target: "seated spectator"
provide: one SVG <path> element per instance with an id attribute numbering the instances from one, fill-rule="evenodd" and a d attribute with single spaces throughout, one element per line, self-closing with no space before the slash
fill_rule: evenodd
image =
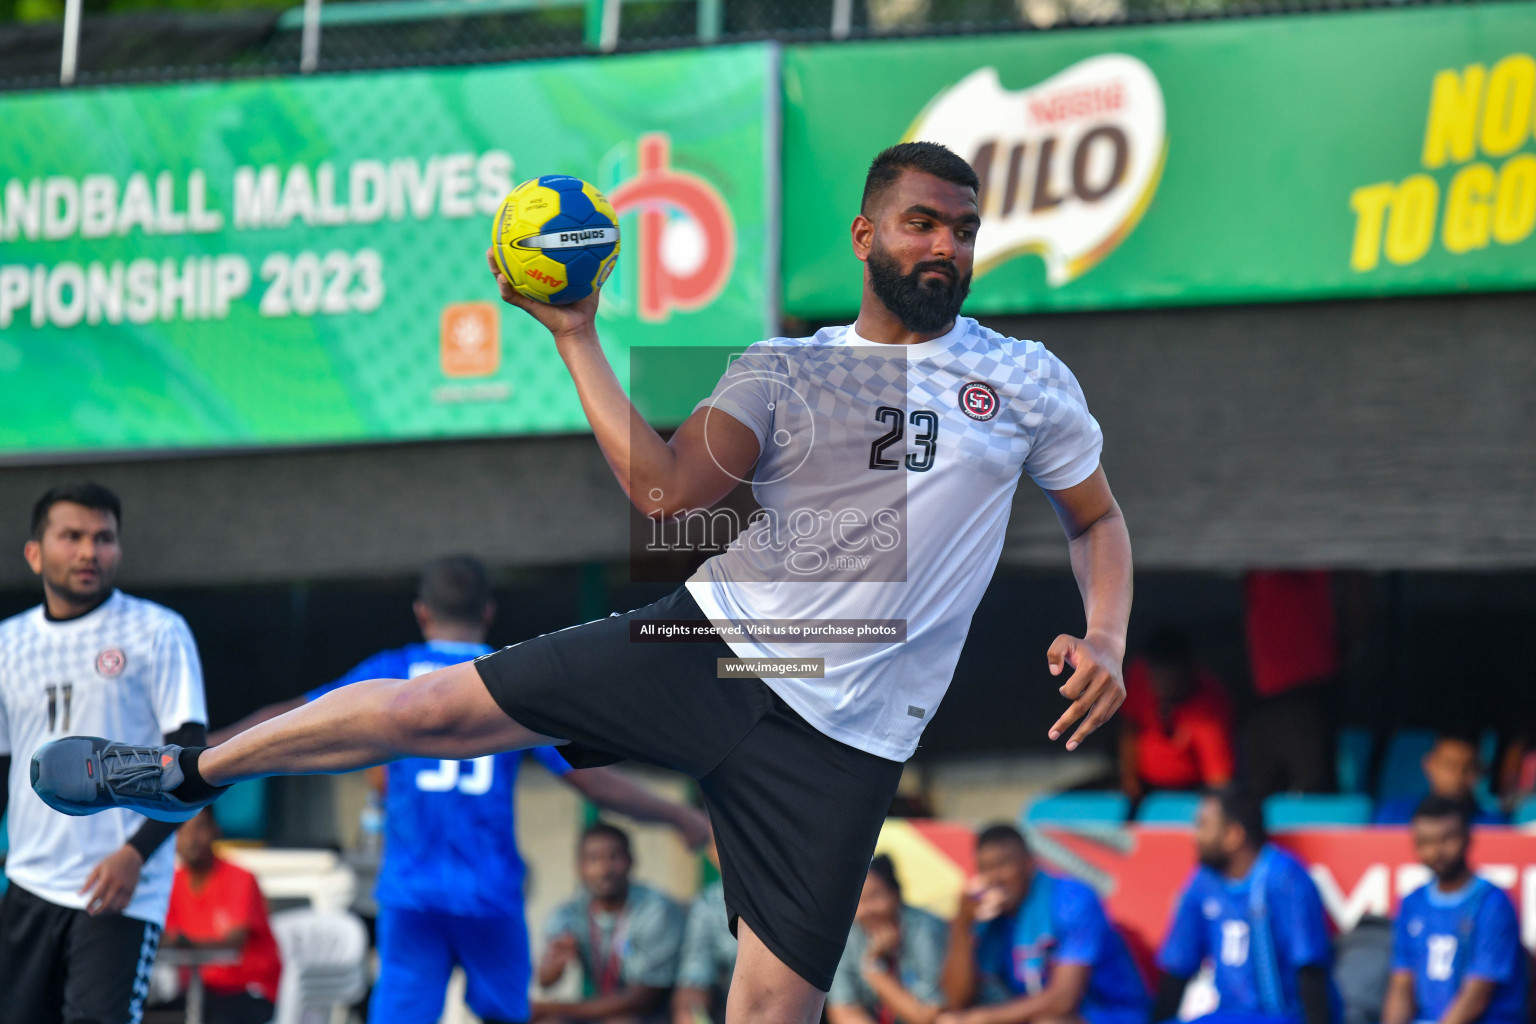
<path id="1" fill-rule="evenodd" d="M 1207 1024 L 1332 1024 L 1341 1013 L 1331 977 L 1331 944 L 1319 892 L 1304 868 L 1293 856 L 1267 843 L 1259 800 L 1245 794 L 1227 791 L 1203 799 L 1197 813 L 1195 837 L 1200 864 L 1180 898 L 1157 964 L 1165 972 L 1153 1020 L 1169 1020 L 1176 1014 L 1188 982 L 1206 961 L 1213 961 L 1219 1010 L 1198 1019 Z"/>
<path id="2" fill-rule="evenodd" d="M 730 929 L 722 882 L 718 878 L 703 888 L 687 912 L 672 1006 L 673 1024 L 720 1024 L 724 1021 L 725 999 L 737 955 L 737 941 Z M 719 865 L 717 848 L 712 840 L 706 852 L 718 870 Z"/>
<path id="3" fill-rule="evenodd" d="M 1120 758 L 1122 790 L 1134 800 L 1153 789 L 1199 789 L 1226 786 L 1233 777 L 1232 716 L 1228 699 L 1216 677 L 1195 663 L 1190 643 L 1183 631 L 1164 629 L 1153 634 L 1141 656 L 1133 661 L 1125 673 L 1126 699 L 1121 709 Z"/>
<path id="4" fill-rule="evenodd" d="M 853 927 L 827 997 L 826 1015 L 829 1024 L 932 1024 L 942 1010 L 940 979 L 948 938 L 948 925 L 930 913 L 904 904 L 893 862 L 887 855 L 874 857 L 864 884 Z"/>
<path id="5" fill-rule="evenodd" d="M 1080 881 L 1039 871 L 1021 834 L 1010 825 L 998 824 L 983 830 L 976 843 L 977 880 L 966 890 L 951 929 L 949 950 L 943 969 L 943 986 L 948 1004 L 959 1009 L 939 1014 L 936 1024 L 1025 1024 L 1082 1020 L 1092 1024 L 1144 1024 L 1151 1000 L 1123 939 L 1109 921 L 1095 893 Z"/>
<path id="6" fill-rule="evenodd" d="M 1525 800 L 1536 794 L 1536 742 L 1531 731 L 1527 729 L 1518 732 L 1507 741 L 1500 756 L 1497 782 L 1498 792 L 1506 810 L 1514 810 Z"/>
<path id="7" fill-rule="evenodd" d="M 557 983 L 571 964 L 579 963 L 591 997 L 572 1002 L 534 1001 L 531 1015 L 533 1020 L 631 1022 L 655 1016 L 664 1009 L 669 991 L 675 983 L 684 922 L 681 909 L 659 892 L 630 880 L 633 862 L 629 837 L 622 829 L 600 822 L 583 831 L 578 847 L 578 871 L 584 892 L 556 908 L 547 924 L 548 945 L 536 971 L 539 985 L 547 987 Z"/>
<path id="8" fill-rule="evenodd" d="M 1396 925 L 1391 978 L 1381 1024 L 1410 1024 L 1415 1021 L 1433 1021 L 1445 1024 L 1517 1024 L 1526 1020 L 1527 963 L 1514 908 L 1503 890 L 1471 873 L 1467 860 L 1471 829 L 1466 802 L 1430 795 L 1419 805 L 1411 821 L 1414 845 L 1421 862 L 1433 872 L 1434 880 L 1404 898 Z"/>
<path id="9" fill-rule="evenodd" d="M 281 973 L 280 953 L 269 924 L 266 903 L 253 874 L 215 855 L 212 845 L 220 830 L 209 806 L 179 828 L 176 844 L 178 858 L 164 931 L 164 944 L 170 947 L 237 950 L 241 956 L 234 964 L 200 967 L 205 990 L 203 1014 L 205 1024 L 266 1024 L 272 1019 Z"/>
<path id="10" fill-rule="evenodd" d="M 1482 770 L 1475 742 L 1468 736 L 1443 732 L 1422 760 L 1422 769 L 1432 795 L 1464 803 L 1470 819 L 1477 824 L 1506 824 L 1508 819 L 1501 813 L 1484 809 L 1477 803 L 1475 792 Z M 1421 799 L 1419 795 L 1408 795 L 1384 800 L 1378 807 L 1374 822 L 1380 825 L 1402 825 L 1410 822 Z"/>

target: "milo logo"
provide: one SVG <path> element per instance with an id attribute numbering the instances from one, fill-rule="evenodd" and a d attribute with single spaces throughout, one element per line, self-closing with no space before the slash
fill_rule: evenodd
<path id="1" fill-rule="evenodd" d="M 1002 86 L 996 67 L 979 68 L 934 98 L 909 130 L 907 138 L 939 142 L 970 160 L 979 177 L 982 227 L 977 239 L 975 274 L 979 276 L 1022 254 L 1035 253 L 1045 262 L 1048 283 L 1058 287 L 1078 278 L 1111 253 L 1132 231 L 1150 203 L 1160 179 L 1167 147 L 1163 94 L 1154 74 L 1142 61 L 1121 53 L 1086 59 L 1033 86 L 1012 92 Z"/>

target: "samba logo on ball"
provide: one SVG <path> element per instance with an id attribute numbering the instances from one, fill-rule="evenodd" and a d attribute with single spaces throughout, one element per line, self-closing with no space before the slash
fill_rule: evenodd
<path id="1" fill-rule="evenodd" d="M 594 186 L 578 178 L 561 175 L 547 175 L 521 184 L 504 198 L 493 223 L 493 248 L 499 267 L 518 293 L 551 304 L 569 304 L 583 299 L 602 286 L 615 265 L 620 244 L 617 218 L 611 204 Z"/>

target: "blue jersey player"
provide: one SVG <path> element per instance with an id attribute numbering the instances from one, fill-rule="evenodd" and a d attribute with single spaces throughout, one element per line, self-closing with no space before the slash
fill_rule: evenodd
<path id="1" fill-rule="evenodd" d="M 467 973 L 466 1003 L 487 1024 L 528 1021 L 531 959 L 523 902 L 524 864 L 515 842 L 514 793 L 517 773 L 527 755 L 597 803 L 640 819 L 671 823 L 695 846 L 707 839 L 708 824 L 702 812 L 662 801 L 606 767 L 574 771 L 552 748 L 542 747 L 463 760 L 406 758 L 387 765 L 384 854 L 377 882 L 379 977 L 371 995 L 368 1019 L 375 1024 L 434 1024 L 442 1013 L 448 980 L 456 964 Z M 483 639 L 495 611 L 484 567 L 474 558 L 455 556 L 435 561 L 424 570 L 413 610 L 425 642 L 375 654 L 336 680 L 294 700 L 266 708 L 224 732 L 229 735 L 353 682 L 383 677 L 412 678 L 492 652 Z"/>
<path id="2" fill-rule="evenodd" d="M 1411 1024 L 1416 1021 L 1443 1024 L 1517 1024 L 1526 1020 L 1527 956 L 1521 944 L 1515 911 L 1504 891 L 1473 874 L 1466 859 L 1471 837 L 1467 802 L 1431 795 L 1420 804 L 1411 821 L 1416 853 L 1435 879 L 1404 898 L 1396 924 L 1391 979 L 1383 1012 L 1383 1024 Z"/>
<path id="3" fill-rule="evenodd" d="M 1331 980 L 1331 943 L 1319 891 L 1296 858 L 1266 842 L 1260 802 L 1244 794 L 1229 791 L 1205 798 L 1200 805 L 1196 822 L 1196 843 L 1201 864 L 1183 892 L 1157 962 L 1166 975 L 1160 988 L 1155 1020 L 1169 1019 L 1176 1012 L 1188 980 L 1208 961 L 1212 963 L 1220 1008 L 1202 1019 L 1210 1024 L 1327 1024 L 1338 1019 L 1338 999 Z"/>
<path id="4" fill-rule="evenodd" d="M 1038 870 L 1022 835 L 1010 825 L 998 824 L 985 829 L 976 840 L 977 884 L 967 891 L 954 921 L 943 973 L 946 1000 L 953 1007 L 981 1006 L 939 1014 L 937 1024 L 1016 1024 L 1085 1021 L 1089 1024 L 1144 1024 L 1150 1005 L 1149 993 L 1124 941 L 1108 919 L 1094 891 L 1079 881 Z"/>

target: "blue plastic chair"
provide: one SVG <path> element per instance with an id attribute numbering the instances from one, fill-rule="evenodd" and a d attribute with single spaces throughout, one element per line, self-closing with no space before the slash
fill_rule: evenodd
<path id="1" fill-rule="evenodd" d="M 1336 772 L 1340 793 L 1369 793 L 1370 767 L 1376 741 L 1371 730 L 1357 727 L 1346 727 L 1339 730 L 1336 755 Z"/>
<path id="2" fill-rule="evenodd" d="M 1073 826 L 1080 825 L 1103 826 L 1119 826 L 1125 823 L 1129 814 L 1129 800 L 1124 794 L 1116 792 L 1075 792 L 1045 796 L 1026 804 L 1021 814 L 1022 821 L 1028 826 L 1054 825 Z"/>
<path id="3" fill-rule="evenodd" d="M 1421 761 L 1434 745 L 1436 734 L 1432 729 L 1406 729 L 1396 732 L 1388 742 L 1381 766 L 1377 789 L 1378 799 L 1425 795 L 1429 788 L 1423 774 Z"/>
<path id="4" fill-rule="evenodd" d="M 1199 792 L 1163 791 L 1148 794 L 1137 808 L 1136 819 L 1139 824 L 1192 828 L 1197 809 L 1202 797 Z"/>
<path id="5" fill-rule="evenodd" d="M 1372 817 L 1372 802 L 1369 796 L 1362 794 L 1280 794 L 1267 798 L 1264 809 L 1267 828 L 1279 832 L 1314 828 L 1351 827 L 1368 825 Z"/>

